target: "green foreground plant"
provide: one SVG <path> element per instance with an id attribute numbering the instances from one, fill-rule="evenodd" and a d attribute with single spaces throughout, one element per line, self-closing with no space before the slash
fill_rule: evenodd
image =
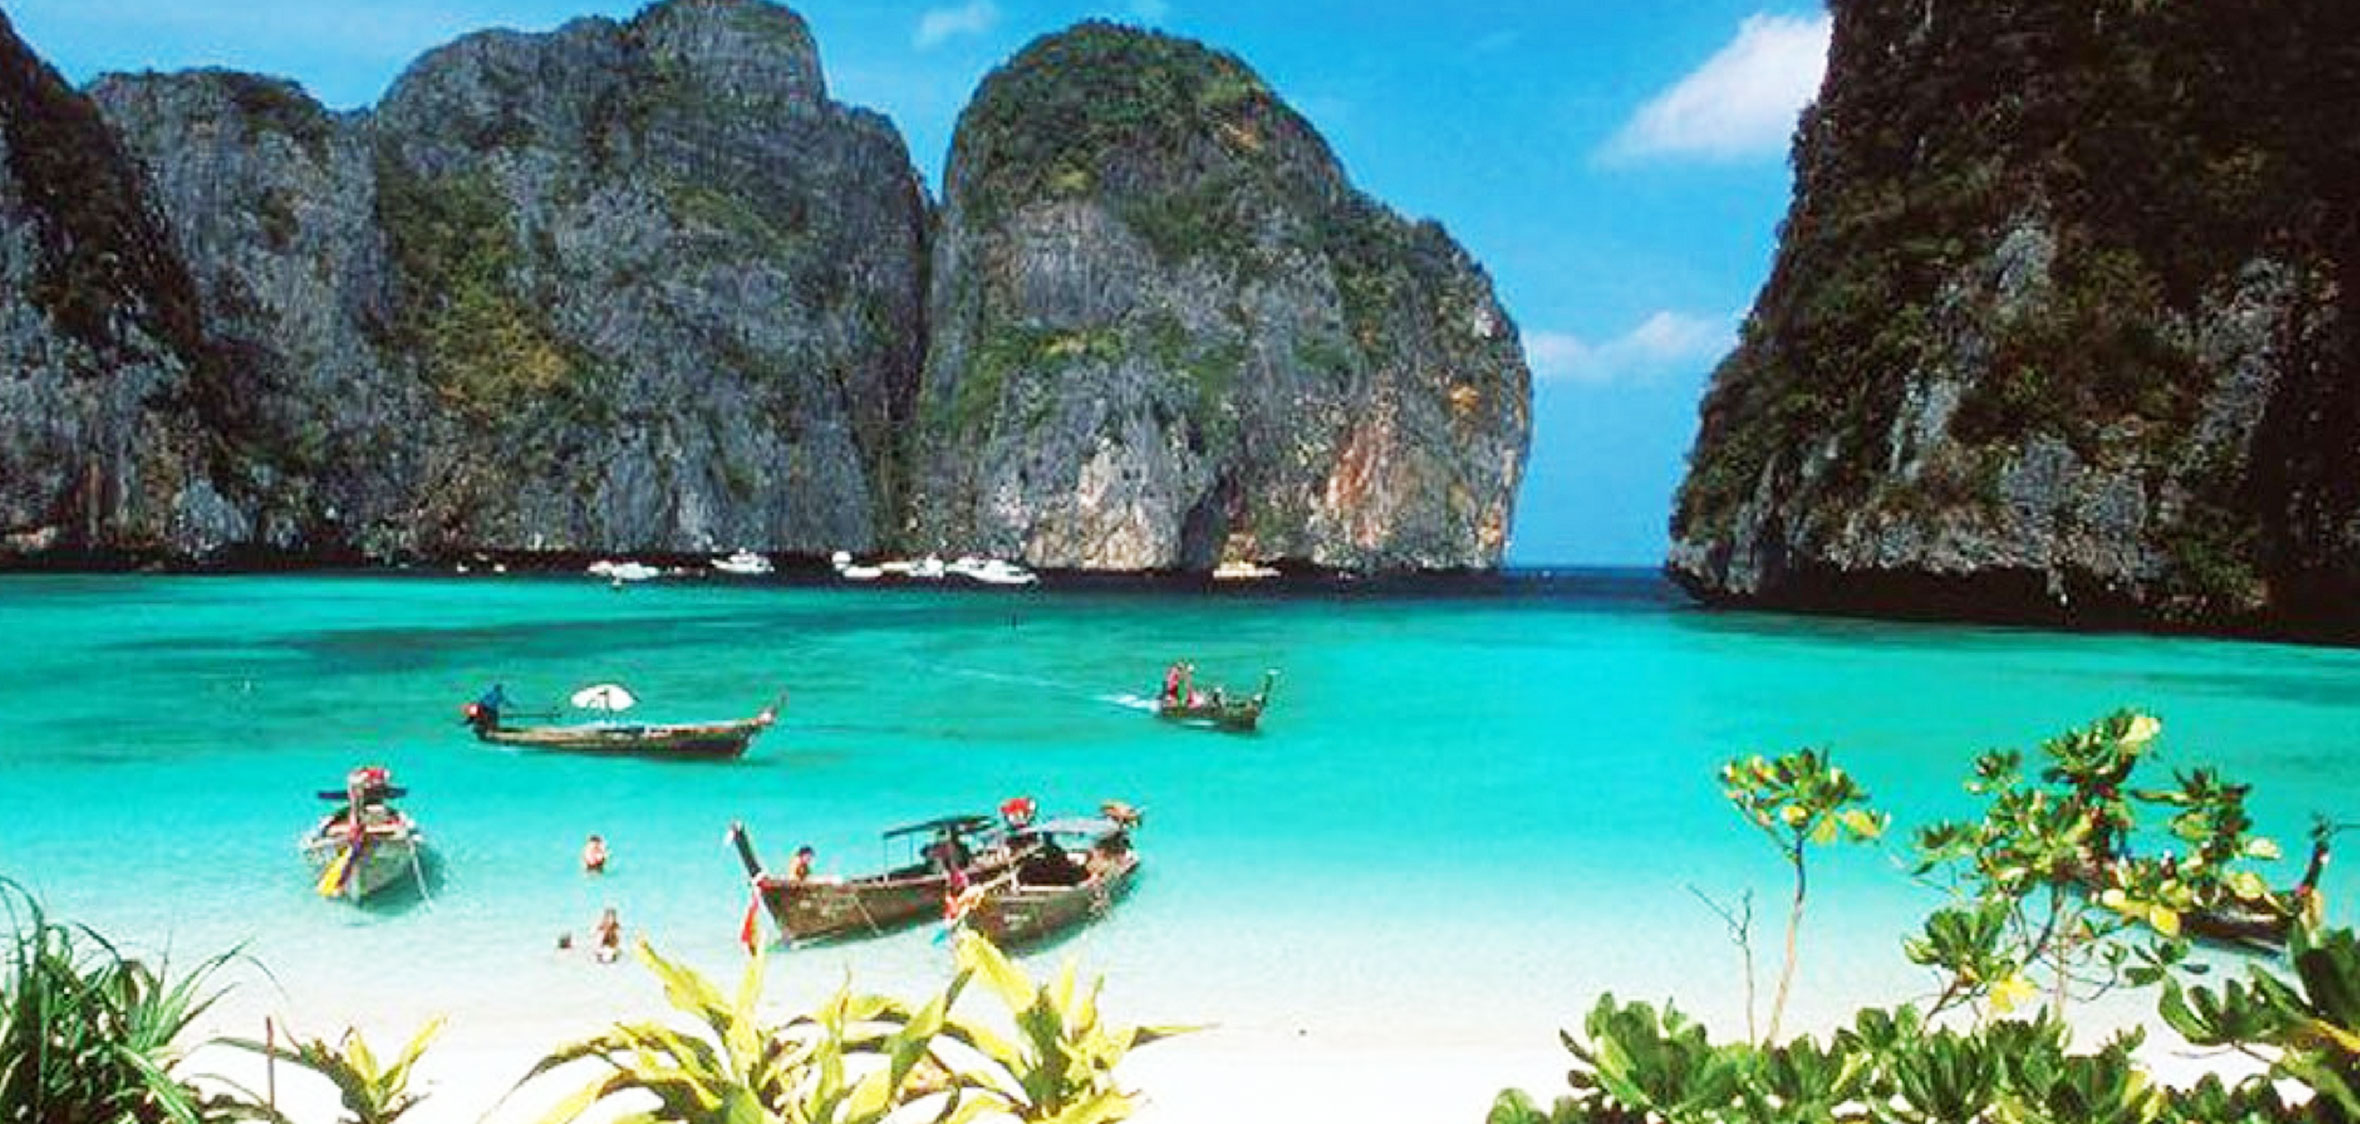
<path id="1" fill-rule="evenodd" d="M 2360 943 L 2349 930 L 2320 931 L 2316 887 L 2330 831 L 2322 824 L 2304 880 L 2288 892 L 2271 891 L 2246 863 L 2278 857 L 2274 843 L 2252 834 L 2243 787 L 2205 768 L 2181 772 L 2170 789 L 2133 789 L 2128 781 L 2162 727 L 2153 717 L 2125 710 L 2042 743 L 2046 764 L 2035 782 L 2012 751 L 1980 756 L 1968 791 L 1986 798 L 1982 820 L 1939 824 L 1919 834 L 1919 871 L 1956 892 L 1904 946 L 1910 960 L 1936 970 L 1941 988 L 1929 1005 L 1864 1010 L 1826 1039 L 1777 1040 L 1776 1031 L 1760 1042 L 1717 1043 L 1676 1009 L 1602 996 L 1577 1035 L 1559 1036 L 1574 1060 L 1567 1093 L 1545 1106 L 1521 1089 L 1501 1092 L 1489 1112 L 1489 1124 L 1736 1124 L 2103 1122 L 2107 1124 L 2226 1124 L 2360 1121 Z M 2161 1018 L 2193 1044 L 2239 1051 L 2267 1068 L 2232 1084 L 2210 1074 L 2188 1089 L 2164 1088 L 2133 1057 L 2144 1032 L 2116 1034 L 2094 1052 L 2073 1052 L 2064 1020 L 2068 998 L 2119 986 L 2161 986 Z M 1833 770 L 1822 758 L 1799 758 L 1783 770 L 1758 758 L 1723 769 L 1725 792 L 1798 868 L 1811 806 L 1831 807 L 1829 788 L 1814 802 L 1800 778 Z M 2214 990 L 2181 982 L 2204 967 L 2188 959 L 2188 933 L 2223 915 L 2290 925 L 2291 982 L 2257 961 L 2249 981 Z M 2159 831 L 2179 852 L 2137 853 L 2143 808 L 2169 812 Z M 2031 1019 L 2002 1017 L 2036 992 L 2036 978 L 2051 998 Z M 1938 1020 L 1958 1012 L 1972 1015 L 1963 1028 Z M 2288 1103 L 2282 1084 L 2310 1091 Z"/>
<path id="2" fill-rule="evenodd" d="M 1806 747 L 1770 760 L 1758 755 L 1726 764 L 1719 773 L 1725 796 L 1748 821 L 1770 838 L 1791 867 L 1793 882 L 1781 970 L 1769 1017 L 1767 1040 L 1777 1040 L 1798 959 L 1798 938 L 1807 896 L 1807 849 L 1840 841 L 1869 842 L 1881 836 L 1888 818 L 1867 808 L 1869 795 L 1824 752 Z M 1752 1016 L 1750 1001 L 1747 1013 L 1750 1031 Z"/>
<path id="3" fill-rule="evenodd" d="M 29 892 L 11 880 L 0 879 L 11 941 L 5 975 L 0 977 L 0 1122 L 63 1124 L 172 1121 L 182 1124 L 254 1117 L 253 1107 L 226 1095 L 200 1093 L 176 1075 L 186 1056 L 178 1039 L 220 997 L 209 981 L 234 952 L 213 957 L 177 978 L 126 955 L 90 928 L 53 921 Z"/>
<path id="4" fill-rule="evenodd" d="M 854 993 L 848 983 L 813 1012 L 772 1027 L 757 1012 L 765 970 L 760 954 L 750 960 L 733 995 L 726 997 L 697 971 L 663 958 L 642 940 L 634 953 L 664 984 L 669 1004 L 699 1024 L 690 1031 L 655 1023 L 619 1024 L 607 1032 L 561 1047 L 536 1064 L 519 1086 L 581 1061 L 596 1062 L 602 1071 L 545 1115 L 548 1124 L 581 1119 L 623 1095 L 653 1095 L 662 1108 L 647 1118 L 698 1124 L 875 1124 L 909 1108 L 937 1121 L 1007 1120 L 1085 1124 L 1125 1120 L 1136 1107 L 1136 1095 L 1118 1084 L 1115 1070 L 1130 1050 L 1177 1032 L 1177 1028 L 1111 1027 L 1100 1021 L 1097 984 L 1078 990 L 1070 964 L 1052 984 L 1037 987 L 989 941 L 971 932 L 959 936 L 956 973 L 940 994 L 915 1007 L 889 998 Z M 969 984 L 979 978 L 1013 1016 L 1014 1037 L 954 1010 Z"/>
<path id="5" fill-rule="evenodd" d="M 244 1039 L 224 1039 L 222 1043 L 287 1061 L 325 1077 L 336 1087 L 350 1124 L 391 1124 L 424 1099 L 424 1094 L 409 1091 L 412 1070 L 444 1023 L 437 1017 L 419 1030 L 389 1065 L 381 1065 L 357 1028 L 350 1028 L 333 1044 L 325 1039 L 297 1040 L 290 1046 Z"/>

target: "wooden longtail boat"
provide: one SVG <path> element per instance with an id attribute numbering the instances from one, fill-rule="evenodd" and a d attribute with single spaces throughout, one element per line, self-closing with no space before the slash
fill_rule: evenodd
<path id="1" fill-rule="evenodd" d="M 2234 951 L 2268 955 L 2282 954 L 2289 942 L 2294 926 L 2307 910 L 2316 910 L 2319 880 L 2330 857 L 2331 832 L 2324 825 L 2313 832 L 2313 846 L 2304 874 L 2294 887 L 2268 891 L 2263 899 L 2231 900 L 2181 914 L 2178 922 L 2182 933 L 2194 940 Z M 2117 882 L 2101 865 L 2082 865 L 2073 875 L 2084 893 L 2097 898 Z"/>
<path id="2" fill-rule="evenodd" d="M 1187 678 L 1186 665 L 1180 665 L 1173 674 L 1168 674 L 1164 691 L 1158 696 L 1156 710 L 1158 717 L 1166 720 L 1236 732 L 1256 730 L 1278 673 L 1274 669 L 1266 671 L 1259 690 L 1252 695 L 1232 696 L 1219 686 L 1201 690 L 1194 687 Z"/>
<path id="3" fill-rule="evenodd" d="M 881 834 L 887 848 L 901 842 L 914 852 L 909 861 L 877 873 L 845 879 L 809 877 L 808 871 L 781 876 L 765 869 L 741 823 L 731 824 L 730 837 L 764 908 L 785 936 L 798 941 L 879 934 L 939 915 L 955 881 L 964 886 L 1003 874 L 1015 856 L 999 842 L 999 828 L 989 816 L 953 815 L 893 828 Z"/>
<path id="4" fill-rule="evenodd" d="M 318 797 L 341 803 L 299 839 L 300 852 L 313 871 L 318 895 L 358 903 L 392 886 L 412 880 L 423 891 L 425 837 L 413 820 L 389 802 L 405 795 L 407 790 L 391 785 L 389 772 L 383 766 L 364 766 L 350 771 L 343 790 L 320 791 Z"/>
<path id="5" fill-rule="evenodd" d="M 1053 820 L 1014 835 L 1012 844 L 1022 850 L 1033 840 L 1045 845 L 1030 848 L 1027 856 L 998 877 L 971 887 L 954 900 L 948 912 L 953 923 L 968 926 L 1002 947 L 1019 947 L 1055 938 L 1107 913 L 1135 882 L 1140 862 L 1129 837 L 1139 821 L 1137 813 L 1122 804 L 1109 804 L 1106 817 Z"/>
<path id="6" fill-rule="evenodd" d="M 462 706 L 463 719 L 480 741 L 514 748 L 603 755 L 624 755 L 676 759 L 723 760 L 743 756 L 753 739 L 776 722 L 777 702 L 748 718 L 720 722 L 669 724 L 634 723 L 609 719 L 580 723 L 537 726 L 511 726 L 502 722 L 502 695 L 497 687 L 480 699 Z"/>

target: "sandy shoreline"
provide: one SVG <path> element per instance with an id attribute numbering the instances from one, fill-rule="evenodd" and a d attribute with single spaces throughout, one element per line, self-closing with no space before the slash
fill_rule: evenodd
<path id="1" fill-rule="evenodd" d="M 1350 1120 L 1360 1124 L 1479 1124 L 1502 1089 L 1522 1088 L 1544 1104 L 1567 1091 L 1568 1056 L 1552 1032 L 1421 1042 L 1419 1027 L 1400 1028 L 1397 1040 L 1376 1027 L 1347 1041 L 1299 1028 L 1212 1026 L 1150 1045 L 1131 1055 L 1120 1072 L 1145 1105 L 1135 1118 L 1145 1124 L 1274 1124 L 1316 1119 Z M 489 1026 L 450 1022 L 424 1057 L 411 1087 L 427 1098 L 403 1119 L 410 1124 L 535 1124 L 597 1071 L 581 1065 L 518 1088 L 517 1082 L 550 1048 L 600 1030 L 608 1023 L 542 1022 L 518 1012 Z M 2190 1084 L 2209 1071 L 2232 1076 L 2252 1071 L 2251 1063 L 2232 1055 L 2197 1051 L 2151 1025 L 2141 1056 L 2157 1079 L 2174 1086 Z M 324 1080 L 282 1063 L 275 1068 L 276 1105 L 299 1124 L 330 1124 L 340 1116 L 335 1092 Z M 194 1054 L 182 1073 L 225 1076 L 260 1095 L 273 1077 L 255 1054 L 210 1046 Z M 2099 1008 L 2076 1012 L 2075 1049 L 2092 1050 L 2141 1008 L 2118 995 Z M 363 1031 L 382 1061 L 397 1051 L 416 1027 L 370 1026 Z M 677 1023 L 678 1017 L 653 1005 L 619 1015 Z M 790 1012 L 766 1004 L 767 1019 L 778 1022 Z M 1713 1022 L 1716 1042 L 1735 1037 Z M 1580 1015 L 1569 1015 L 1563 1026 L 1578 1031 Z M 1805 1028 L 1824 1037 L 1826 1027 Z"/>
<path id="2" fill-rule="evenodd" d="M 1564 1054 L 1552 1042 L 1515 1056 L 1480 1047 L 1341 1049 L 1243 1036 L 1223 1037 L 1217 1030 L 1194 1039 L 1162 1042 L 1133 1056 L 1123 1067 L 1130 1088 L 1143 1095 L 1144 1108 L 1133 1118 L 1145 1124 L 1257 1124 L 1322 1119 L 1383 1122 L 1480 1122 L 1500 1089 L 1521 1086 L 1547 1098 L 1563 1090 Z M 404 1120 L 411 1124 L 533 1124 L 590 1077 L 588 1068 L 548 1076 L 518 1090 L 514 1083 L 541 1056 L 541 1049 L 465 1044 L 455 1038 L 440 1043 L 422 1061 L 412 1088 L 428 1095 Z M 324 1080 L 282 1064 L 276 1074 L 277 1106 L 300 1124 L 329 1124 L 340 1117 L 335 1092 Z M 259 1059 L 242 1052 L 209 1047 L 192 1058 L 188 1072 L 223 1075 L 261 1094 L 269 1080 Z"/>

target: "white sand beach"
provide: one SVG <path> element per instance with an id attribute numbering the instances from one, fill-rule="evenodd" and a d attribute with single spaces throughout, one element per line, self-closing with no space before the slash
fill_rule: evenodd
<path id="1" fill-rule="evenodd" d="M 1370 1124 L 1479 1124 L 1502 1089 L 1522 1088 L 1544 1103 L 1565 1092 L 1568 1057 L 1552 1032 L 1424 1042 L 1417 1028 L 1375 1029 L 1343 1039 L 1302 1028 L 1224 1028 L 1215 1024 L 1134 1052 L 1120 1071 L 1141 1099 L 1140 1124 L 1281 1124 L 1324 1118 Z M 412 1087 L 427 1098 L 404 1119 L 412 1124 L 536 1124 L 599 1071 L 583 1063 L 519 1087 L 517 1082 L 551 1047 L 603 1029 L 602 1021 L 545 1021 L 517 1015 L 471 1026 L 463 1021 L 448 1024 L 419 1065 Z M 271 1068 L 251 1053 L 211 1046 L 191 1058 L 186 1072 L 225 1076 L 257 1094 L 275 1088 L 275 1105 L 300 1124 L 330 1124 L 339 1118 L 335 1092 L 324 1080 L 283 1063 Z M 2249 1059 L 2213 1051 L 2197 1051 L 2152 1024 L 2141 1057 L 2165 1084 L 2187 1085 L 2209 1071 L 2234 1077 L 2254 1070 Z M 2077 1015 L 2077 1046 L 2093 1049 L 2126 1019 L 2138 1020 L 2150 1006 L 2121 994 Z M 400 1047 L 414 1027 L 364 1027 L 369 1044 L 384 1060 Z M 675 1021 L 678 1017 L 652 1004 L 617 1016 Z M 621 1105 L 583 1118 L 594 1123 L 613 1118 Z M 1578 1030 L 1579 1016 L 1569 1016 L 1565 1026 Z"/>
<path id="2" fill-rule="evenodd" d="M 1455 1121 L 1479 1124 L 1498 1091 L 1515 1084 L 1552 1097 L 1563 1088 L 1564 1056 L 1552 1041 L 1511 1054 L 1479 1047 L 1340 1049 L 1211 1031 L 1190 1040 L 1171 1040 L 1138 1053 L 1123 1067 L 1131 1088 L 1142 1095 L 1141 1124 L 1271 1124 L 1320 1119 L 1403 1124 Z M 468 1042 L 455 1034 L 430 1051 L 420 1066 L 412 1088 L 428 1095 L 404 1120 L 410 1124 L 534 1124 L 596 1071 L 584 1065 L 516 1089 L 515 1082 L 540 1057 L 540 1049 Z M 276 1069 L 276 1105 L 300 1124 L 332 1124 L 339 1116 L 335 1091 L 324 1080 L 281 1063 Z M 191 1059 L 191 1072 L 218 1073 L 260 1094 L 272 1081 L 261 1061 L 251 1054 L 214 1047 Z"/>

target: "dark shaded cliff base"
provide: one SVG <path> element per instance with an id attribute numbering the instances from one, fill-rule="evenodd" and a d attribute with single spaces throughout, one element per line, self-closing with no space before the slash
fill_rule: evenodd
<path id="1" fill-rule="evenodd" d="M 624 588 L 709 582 L 752 586 L 962 592 L 1019 599 L 1045 592 L 1089 592 L 1207 594 L 1243 598 L 1315 595 L 1525 599 L 1569 596 L 1662 607 L 1692 606 L 1696 603 L 1660 573 L 1643 568 L 1409 569 L 1364 572 L 1299 565 L 1280 566 L 1275 576 L 1252 580 L 1221 580 L 1204 571 L 1068 569 L 1038 569 L 1039 584 L 1015 587 L 993 585 L 952 575 L 937 579 L 890 576 L 861 582 L 842 577 L 827 558 L 808 555 L 770 555 L 776 570 L 762 575 L 736 575 L 713 569 L 710 554 L 633 554 L 630 559 L 663 570 L 663 575 Z M 11 575 L 317 575 L 578 581 L 589 585 L 612 584 L 588 572 L 589 565 L 609 555 L 473 552 L 460 557 L 383 562 L 352 556 L 302 556 L 258 550 L 229 551 L 198 560 L 154 552 L 70 550 L 0 555 L 0 581 Z"/>
<path id="2" fill-rule="evenodd" d="M 2319 595 L 2281 600 L 2284 609 L 2236 614 L 2208 614 L 2183 610 L 2181 615 L 2161 616 L 2151 604 L 2080 574 L 2059 575 L 2028 569 L 1943 573 L 1917 571 L 1845 572 L 1806 565 L 1790 571 L 1771 596 L 1732 594 L 1682 571 L 1667 568 L 1663 574 L 1682 594 L 1710 610 L 1791 613 L 1867 619 L 2027 627 L 2074 632 L 2137 632 L 2166 635 L 2196 635 L 2360 647 L 2360 603 Z"/>

